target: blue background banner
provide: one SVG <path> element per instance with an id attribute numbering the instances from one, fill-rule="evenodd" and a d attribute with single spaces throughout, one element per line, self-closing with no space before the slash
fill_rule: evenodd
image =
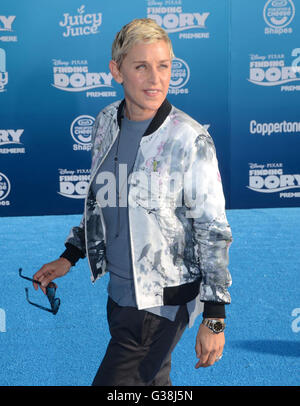
<path id="1" fill-rule="evenodd" d="M 108 67 L 113 39 L 122 26 L 134 18 L 151 17 L 168 31 L 173 44 L 175 55 L 168 98 L 172 104 L 188 113 L 208 129 L 216 145 L 227 204 L 227 208 L 300 206 L 300 162 L 298 156 L 300 149 L 300 0 L 253 0 L 247 3 L 236 0 L 140 0 L 104 2 L 96 0 L 72 1 L 2 0 L 0 13 L 0 216 L 7 216 L 81 213 L 89 178 L 91 129 L 97 113 L 108 104 L 123 98 L 122 88 L 113 80 Z"/>
<path id="2" fill-rule="evenodd" d="M 300 162 L 299 158 L 300 144 L 300 21 L 300 1 L 251 1 L 244 7 L 239 0 L 232 0 L 231 36 L 230 47 L 231 54 L 230 71 L 230 119 L 231 123 L 230 140 L 231 147 L 230 174 L 231 185 L 230 192 L 231 204 L 233 208 L 299 206 L 300 198 Z"/>

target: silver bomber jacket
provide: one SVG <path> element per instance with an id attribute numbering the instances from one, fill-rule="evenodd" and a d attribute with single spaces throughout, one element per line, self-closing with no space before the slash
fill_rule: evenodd
<path id="1" fill-rule="evenodd" d="M 226 218 L 223 190 L 213 141 L 206 129 L 186 114 L 173 106 L 165 100 L 141 140 L 132 172 L 128 179 L 128 209 L 132 264 L 137 307 L 141 309 L 167 304 L 172 305 L 187 303 L 198 295 L 201 301 L 227 304 L 231 301 L 228 288 L 231 284 L 231 277 L 228 268 L 228 249 L 232 240 L 231 231 Z M 71 244 L 87 256 L 91 272 L 92 283 L 106 273 L 105 245 L 106 237 L 106 230 L 102 212 L 92 191 L 91 184 L 93 179 L 119 133 L 121 117 L 124 101 L 118 101 L 108 106 L 99 113 L 95 121 L 92 136 L 92 157 L 91 178 L 85 202 L 84 214 L 78 227 L 73 227 L 66 241 L 66 245 Z"/>

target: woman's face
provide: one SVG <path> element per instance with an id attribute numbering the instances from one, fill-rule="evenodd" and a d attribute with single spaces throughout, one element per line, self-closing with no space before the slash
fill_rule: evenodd
<path id="1" fill-rule="evenodd" d="M 136 121 L 140 121 L 148 119 L 154 116 L 166 97 L 168 90 L 171 74 L 171 67 L 170 50 L 168 45 L 165 41 L 161 40 L 153 43 L 147 43 L 141 42 L 134 45 L 130 50 L 123 60 L 120 68 L 118 69 L 117 64 L 113 61 L 110 62 L 110 69 L 115 80 L 119 83 L 123 83 L 126 103 L 126 116 L 131 120 Z"/>

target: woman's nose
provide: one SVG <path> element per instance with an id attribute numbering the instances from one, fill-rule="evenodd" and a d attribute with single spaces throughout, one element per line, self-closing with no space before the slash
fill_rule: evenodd
<path id="1" fill-rule="evenodd" d="M 149 75 L 148 80 L 152 83 L 154 84 L 159 82 L 159 73 L 157 69 L 155 68 L 151 68 L 149 71 Z"/>

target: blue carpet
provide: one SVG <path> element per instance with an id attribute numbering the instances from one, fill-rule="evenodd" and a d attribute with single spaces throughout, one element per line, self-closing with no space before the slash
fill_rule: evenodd
<path id="1" fill-rule="evenodd" d="M 232 386 L 298 386 L 300 381 L 300 331 L 300 291 L 299 287 L 300 217 L 300 208 L 276 209 L 231 210 L 227 212 L 234 238 L 230 253 L 230 269 L 234 283 L 230 289 L 232 303 L 227 309 L 226 344 L 222 360 L 210 368 L 195 370 L 196 359 L 194 351 L 195 339 L 200 319 L 192 329 L 187 329 L 173 354 L 172 380 L 174 385 L 199 386 L 203 385 Z M 58 285 L 57 296 L 61 298 L 61 307 L 56 317 L 33 307 L 26 302 L 24 288 L 28 286 L 31 299 L 48 305 L 47 300 L 40 291 L 34 291 L 30 283 L 18 277 L 18 268 L 22 267 L 24 273 L 31 276 L 45 263 L 53 260 L 62 252 L 64 240 L 71 226 L 79 224 L 80 215 L 63 216 L 0 218 L 0 349 L 0 385 L 67 386 L 90 385 L 105 351 L 109 336 L 106 320 L 107 276 L 92 286 L 86 260 L 82 260 L 63 278 L 56 280 Z"/>

